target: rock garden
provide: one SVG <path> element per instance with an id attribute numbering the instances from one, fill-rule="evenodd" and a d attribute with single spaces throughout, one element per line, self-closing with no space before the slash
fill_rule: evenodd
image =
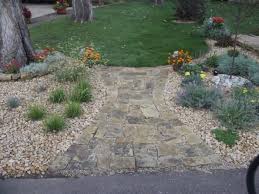
<path id="1" fill-rule="evenodd" d="M 94 53 L 93 48 L 87 48 L 84 52 L 83 62 L 65 56 L 61 53 L 47 49 L 43 51 L 38 51 L 34 62 L 25 67 L 21 68 L 17 62 L 13 61 L 5 66 L 2 76 L 0 97 L 1 95 L 0 128 L 1 134 L 0 138 L 1 146 L 0 158 L 1 158 L 0 172 L 1 176 L 14 176 L 19 177 L 27 175 L 44 175 L 50 162 L 55 158 L 58 153 L 67 150 L 80 135 L 83 129 L 89 125 L 102 106 L 106 91 L 102 84 L 101 79 L 96 74 L 94 69 L 90 69 L 85 63 L 90 63 L 90 58 L 99 61 L 100 53 Z"/>
<path id="2" fill-rule="evenodd" d="M 2 40 L 16 40 L 18 42 L 4 41 L 0 49 L 0 177 L 6 178 L 15 177 L 71 176 L 109 174 L 132 172 L 150 172 L 197 169 L 201 170 L 239 168 L 247 167 L 248 163 L 259 153 L 259 64 L 258 45 L 251 47 L 239 43 L 239 34 L 257 34 L 256 25 L 259 15 L 250 13 L 257 5 L 243 5 L 241 10 L 234 2 L 194 0 L 157 1 L 153 3 L 145 1 L 135 2 L 103 2 L 104 6 L 93 9 L 90 0 L 85 7 L 77 4 L 67 13 L 68 2 L 59 0 L 55 3 L 54 8 L 58 14 L 64 15 L 38 24 L 27 27 L 31 21 L 32 13 L 29 9 L 21 5 L 14 8 L 21 11 L 12 13 L 11 27 L 24 26 L 9 34 L 0 27 L 0 34 L 5 34 Z M 1 10 L 7 10 L 13 6 L 11 2 L 4 0 L 0 5 L 0 22 L 3 15 Z M 23 14 L 24 18 L 17 17 L 17 13 Z M 64 16 L 72 12 L 72 18 Z M 76 14 L 78 10 L 87 14 Z"/>

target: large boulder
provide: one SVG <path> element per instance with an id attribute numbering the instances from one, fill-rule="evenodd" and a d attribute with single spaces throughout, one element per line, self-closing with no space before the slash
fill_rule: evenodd
<path id="1" fill-rule="evenodd" d="M 244 77 L 234 76 L 230 77 L 230 75 L 222 74 L 218 74 L 220 75 L 215 76 L 211 79 L 212 83 L 217 87 L 223 89 L 229 89 L 237 87 L 251 87 L 253 86 L 252 82 L 247 79 L 243 78 Z"/>

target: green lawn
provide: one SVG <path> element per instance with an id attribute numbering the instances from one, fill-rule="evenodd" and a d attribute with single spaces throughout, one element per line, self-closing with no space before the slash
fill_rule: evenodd
<path id="1" fill-rule="evenodd" d="M 32 38 L 35 46 L 39 48 L 52 47 L 66 54 L 78 58 L 80 49 L 92 44 L 102 52 L 109 61 L 109 65 L 120 66 L 134 66 L 134 67 L 163 65 L 166 64 L 168 53 L 181 48 L 189 50 L 194 54 L 202 54 L 208 50 L 203 38 L 197 32 L 198 24 L 176 24 L 172 21 L 174 12 L 174 0 L 166 3 L 161 7 L 152 5 L 149 0 L 143 1 L 139 0 L 138 2 L 133 1 L 122 4 L 118 4 L 94 9 L 95 19 L 92 23 L 78 24 L 71 21 L 70 18 L 63 18 L 41 24 L 30 29 Z M 208 11 L 208 16 L 220 16 L 224 17 L 229 28 L 233 30 L 233 23 L 234 19 L 232 15 L 236 8 L 230 3 L 216 1 L 209 4 Z M 254 10 L 252 13 L 248 11 L 249 17 L 244 20 L 241 25 L 241 33 L 248 33 L 257 32 L 259 35 L 259 12 Z"/>
<path id="2" fill-rule="evenodd" d="M 171 21 L 173 12 L 171 3 L 167 3 L 162 7 L 153 7 L 150 2 L 130 2 L 123 4 L 119 4 L 95 9 L 95 19 L 92 23 L 80 24 L 73 23 L 69 18 L 63 18 L 51 22 L 47 22 L 35 27 L 31 28 L 31 34 L 34 44 L 38 47 L 53 47 L 72 56 L 79 54 L 80 47 L 84 47 L 92 43 L 102 52 L 109 61 L 109 65 L 122 66 L 136 66 L 134 67 L 163 65 L 167 63 L 168 53 L 181 48 L 189 50 L 196 53 L 207 51 L 207 47 L 203 39 L 195 31 L 197 26 L 192 24 L 176 24 Z"/>

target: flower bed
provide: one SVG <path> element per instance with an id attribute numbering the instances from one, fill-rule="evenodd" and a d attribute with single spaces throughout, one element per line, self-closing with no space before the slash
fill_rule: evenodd
<path id="1" fill-rule="evenodd" d="M 89 125 L 103 104 L 105 95 L 105 90 L 102 84 L 101 79 L 96 71 L 83 66 L 79 71 L 87 71 L 84 78 L 88 78 L 91 85 L 91 101 L 85 101 L 87 94 L 83 82 L 78 89 L 76 80 L 58 80 L 56 73 L 51 73 L 41 77 L 37 77 L 31 80 L 11 82 L 2 82 L 0 94 L 0 142 L 1 146 L 0 151 L 0 176 L 5 177 L 38 176 L 43 176 L 46 172 L 50 163 L 54 160 L 58 153 L 66 151 L 71 144 L 75 142 L 84 129 Z M 80 68 L 82 64 L 76 60 L 66 57 L 59 53 L 46 57 L 45 62 L 49 64 L 50 72 L 56 72 L 52 69 L 67 69 L 70 73 L 70 69 Z M 67 99 L 72 99 L 72 95 L 75 100 L 80 99 L 80 102 L 67 103 Z M 57 89 L 61 89 L 65 96 L 61 102 L 60 91 L 57 95 Z M 82 87 L 85 92 L 80 92 Z M 51 100 L 53 94 L 53 100 Z"/>
<path id="2" fill-rule="evenodd" d="M 166 102 L 173 112 L 178 115 L 180 120 L 197 134 L 224 159 L 226 167 L 245 167 L 253 157 L 255 157 L 259 150 L 259 143 L 258 102 L 259 91 L 257 87 L 249 88 L 243 87 L 235 89 L 231 88 L 226 89 L 220 87 L 220 96 L 216 91 L 215 86 L 211 81 L 215 76 L 213 75 L 216 61 L 215 59 L 206 60 L 206 58 L 194 60 L 190 70 L 190 64 L 184 64 L 180 71 L 171 73 L 165 88 L 165 96 Z M 217 56 L 226 53 L 228 49 L 219 49 L 212 46 L 212 50 L 207 56 Z M 210 62 L 210 68 L 201 76 L 200 70 Z M 258 58 L 250 53 L 245 54 L 259 62 Z M 241 52 L 245 52 L 239 48 L 237 49 Z M 229 54 L 234 53 L 229 51 Z M 188 67 L 186 72 L 186 66 Z"/>

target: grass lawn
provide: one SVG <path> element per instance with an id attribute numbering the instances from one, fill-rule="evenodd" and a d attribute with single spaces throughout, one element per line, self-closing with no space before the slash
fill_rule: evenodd
<path id="1" fill-rule="evenodd" d="M 161 7 L 153 7 L 150 2 L 138 2 L 130 2 L 123 4 L 112 5 L 105 7 L 95 9 L 95 19 L 92 23 L 80 24 L 73 23 L 69 18 L 64 18 L 49 22 L 44 23 L 38 26 L 30 28 L 32 38 L 36 47 L 52 47 L 73 56 L 77 56 L 79 52 L 80 48 L 93 44 L 102 52 L 109 61 L 109 65 L 120 66 L 134 66 L 134 67 L 163 65 L 167 63 L 168 53 L 181 48 L 189 50 L 196 53 L 202 52 L 203 53 L 207 51 L 207 46 L 204 41 L 195 31 L 197 26 L 193 24 L 176 24 L 171 21 L 173 12 L 172 9 L 173 3 L 167 3 Z"/>
<path id="2" fill-rule="evenodd" d="M 30 29 L 32 38 L 34 43 L 37 48 L 52 47 L 63 52 L 68 55 L 75 57 L 79 56 L 80 49 L 93 44 L 109 61 L 108 65 L 121 66 L 134 66 L 134 67 L 163 65 L 166 64 L 168 53 L 180 49 L 180 48 L 189 50 L 194 54 L 201 54 L 206 52 L 208 48 L 203 39 L 197 32 L 198 24 L 176 24 L 172 22 L 174 11 L 174 0 L 167 2 L 161 7 L 152 5 L 149 0 L 144 1 L 133 1 L 122 4 L 118 4 L 94 9 L 95 19 L 92 23 L 79 24 L 72 22 L 70 18 L 63 18 L 41 24 Z M 233 22 L 234 20 L 233 13 L 236 9 L 235 5 L 225 2 L 215 1 L 209 3 L 208 12 L 208 17 L 213 16 L 220 16 L 224 17 L 229 28 L 233 29 Z M 259 11 L 255 9 L 247 9 L 248 16 L 241 24 L 241 33 L 250 33 L 259 34 Z"/>

